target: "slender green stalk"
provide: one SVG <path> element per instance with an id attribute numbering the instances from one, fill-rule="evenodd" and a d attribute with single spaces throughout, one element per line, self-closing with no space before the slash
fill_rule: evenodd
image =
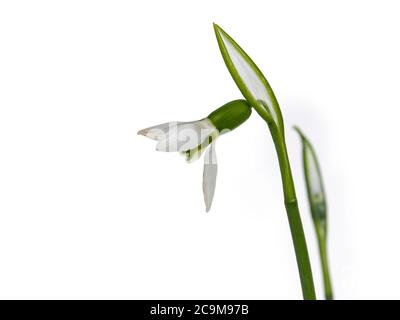
<path id="1" fill-rule="evenodd" d="M 297 263 L 302 288 L 303 298 L 306 300 L 315 300 L 316 296 L 315 291 L 312 273 L 307 246 L 299 210 L 296 195 L 292 174 L 285 141 L 279 133 L 278 133 L 274 124 L 268 124 L 272 135 L 278 158 L 281 174 L 284 197 L 284 201 L 293 242 Z"/>
<path id="2" fill-rule="evenodd" d="M 317 230 L 317 234 L 319 250 L 322 269 L 324 285 L 325 295 L 326 300 L 332 300 L 334 299 L 332 287 L 328 261 L 327 248 L 326 238 Z"/>
<path id="3" fill-rule="evenodd" d="M 234 80 L 245 98 L 263 119 L 268 125 L 275 145 L 281 172 L 285 205 L 294 247 L 302 289 L 304 299 L 311 300 L 316 299 L 312 273 L 305 237 L 299 212 L 293 180 L 285 142 L 283 121 L 280 108 L 272 89 L 263 74 L 251 59 L 237 43 L 223 30 L 218 25 L 214 24 L 215 31 L 219 47 L 225 63 Z"/>

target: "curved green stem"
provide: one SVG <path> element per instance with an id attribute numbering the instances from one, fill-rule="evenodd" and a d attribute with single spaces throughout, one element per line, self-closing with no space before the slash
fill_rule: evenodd
<path id="1" fill-rule="evenodd" d="M 272 135 L 278 158 L 281 174 L 285 205 L 293 242 L 297 263 L 302 289 L 304 300 L 315 300 L 316 298 L 312 273 L 305 236 L 299 211 L 293 179 L 286 146 L 283 133 L 281 133 L 273 123 L 269 123 L 269 127 Z"/>

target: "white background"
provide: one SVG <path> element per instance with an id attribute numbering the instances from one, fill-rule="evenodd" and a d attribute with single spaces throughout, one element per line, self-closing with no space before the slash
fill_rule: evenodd
<path id="1" fill-rule="evenodd" d="M 306 200 L 302 173 L 299 141 L 291 127 L 298 124 L 313 142 L 320 159 L 329 200 L 329 250 L 335 295 L 339 299 L 399 298 L 400 275 L 398 190 L 400 153 L 399 149 L 400 81 L 399 7 L 397 1 L 151 1 L 3 1 L 0 6 L 0 298 L 140 298 L 299 299 L 301 293 L 283 200 L 276 156 L 267 127 L 256 113 L 241 127 L 218 141 L 219 174 L 213 208 L 205 214 L 201 188 L 202 161 L 187 165 L 179 155 L 154 152 L 154 142 L 135 134 L 139 129 L 167 121 L 200 119 L 225 102 L 242 97 L 223 63 L 213 32 L 212 22 L 217 22 L 248 52 L 269 80 L 281 105 L 287 130 L 288 146 L 313 268 L 318 296 L 323 297 L 316 243 Z"/>

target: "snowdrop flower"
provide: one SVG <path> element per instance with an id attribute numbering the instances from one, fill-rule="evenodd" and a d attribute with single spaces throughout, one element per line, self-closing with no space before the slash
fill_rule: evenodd
<path id="1" fill-rule="evenodd" d="M 249 118 L 251 114 L 251 106 L 244 100 L 234 100 L 217 109 L 205 118 L 200 120 L 189 122 L 169 122 L 140 130 L 138 134 L 142 135 L 157 141 L 156 150 L 167 152 L 178 152 L 184 155 L 188 162 L 196 160 L 206 151 L 204 158 L 203 179 L 203 193 L 207 213 L 210 209 L 215 191 L 217 172 L 217 160 L 215 146 L 215 142 L 219 136 L 232 130 L 239 126 Z"/>

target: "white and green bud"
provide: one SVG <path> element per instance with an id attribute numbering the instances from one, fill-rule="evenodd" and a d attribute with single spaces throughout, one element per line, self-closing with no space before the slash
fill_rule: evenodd
<path id="1" fill-rule="evenodd" d="M 327 243 L 327 210 L 326 197 L 320 168 L 316 154 L 314 149 L 310 142 L 300 130 L 298 127 L 294 127 L 301 139 L 302 143 L 303 166 L 307 192 L 310 209 L 315 228 L 316 234 L 318 241 L 324 285 L 325 295 L 326 300 L 332 300 L 334 296 L 331 281 L 328 262 Z"/>
<path id="2" fill-rule="evenodd" d="M 319 230 L 317 230 L 325 235 L 326 232 L 327 212 L 326 198 L 323 183 L 322 177 L 317 157 L 314 149 L 310 142 L 298 127 L 294 127 L 301 139 L 302 143 L 303 166 L 306 185 L 310 209 L 314 222 Z"/>
<path id="3" fill-rule="evenodd" d="M 138 134 L 143 135 L 158 142 L 156 148 L 157 151 L 174 152 L 178 152 L 184 155 L 189 163 L 190 162 L 198 159 L 206 149 L 207 150 L 204 161 L 203 182 L 203 190 L 206 207 L 206 212 L 210 209 L 215 190 L 217 171 L 217 161 L 215 149 L 215 141 L 220 135 L 235 129 L 247 120 L 251 114 L 251 106 L 244 100 L 234 100 L 213 111 L 208 117 L 197 121 L 187 122 L 170 122 L 140 130 Z"/>

